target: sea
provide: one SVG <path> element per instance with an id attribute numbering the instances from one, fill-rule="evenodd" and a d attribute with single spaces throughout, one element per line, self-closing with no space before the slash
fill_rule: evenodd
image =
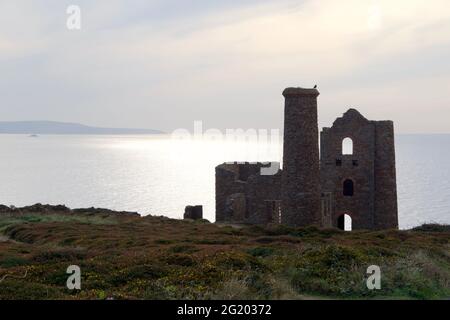
<path id="1" fill-rule="evenodd" d="M 72 208 L 95 207 L 137 212 L 141 214 L 182 218 L 186 205 L 203 205 L 205 219 L 215 221 L 215 167 L 219 164 L 232 161 L 281 161 L 282 147 L 278 141 L 235 140 L 222 137 L 175 137 L 168 135 L 127 135 L 123 136 L 105 135 L 46 135 L 34 136 L 1 134 L 0 139 L 0 203 L 5 205 L 24 206 L 37 203 L 48 204 L 63 204 Z M 450 135 L 396 135 L 396 148 L 398 197 L 400 228 L 406 229 L 425 223 L 450 223 Z"/>

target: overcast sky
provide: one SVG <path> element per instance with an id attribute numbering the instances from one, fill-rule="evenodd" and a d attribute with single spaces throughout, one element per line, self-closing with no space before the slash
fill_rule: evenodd
<path id="1" fill-rule="evenodd" d="M 152 128 L 168 131 L 178 128 L 192 128 L 194 120 L 203 120 L 205 128 L 278 128 L 282 126 L 283 104 L 282 90 L 288 86 L 319 87 L 319 114 L 321 126 L 327 126 L 350 107 L 355 107 L 369 119 L 378 120 L 390 119 L 395 121 L 397 133 L 435 133 L 450 132 L 450 5 L 448 0 L 297 0 L 253 0 L 241 1 L 219 0 L 69 0 L 0 0 L 0 120 L 49 120 L 78 122 L 95 126 Z M 67 30 L 67 7 L 73 3 L 81 8 L 81 30 Z"/>

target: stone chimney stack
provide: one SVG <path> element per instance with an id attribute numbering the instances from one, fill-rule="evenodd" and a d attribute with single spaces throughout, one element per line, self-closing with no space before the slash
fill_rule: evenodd
<path id="1" fill-rule="evenodd" d="M 283 161 L 282 188 L 282 223 L 291 226 L 297 226 L 320 225 L 320 186 L 318 128 L 317 99 L 319 92 L 315 89 L 293 88 L 286 88 L 283 93 L 285 100 L 284 138 Z"/>

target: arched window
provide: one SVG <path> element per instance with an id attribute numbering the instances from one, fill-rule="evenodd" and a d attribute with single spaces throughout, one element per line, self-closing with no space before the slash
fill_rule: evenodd
<path id="1" fill-rule="evenodd" d="M 343 215 L 339 216 L 337 223 L 339 229 L 346 231 L 352 231 L 352 219 L 350 215 L 346 214 L 341 214 Z"/>
<path id="2" fill-rule="evenodd" d="M 347 137 L 348 138 L 343 139 L 342 144 L 342 154 L 345 155 L 353 155 L 353 141 L 351 138 Z"/>
<path id="3" fill-rule="evenodd" d="M 353 196 L 354 194 L 354 184 L 352 180 L 350 179 L 348 179 L 344 181 L 343 186 L 343 195 L 346 196 Z"/>

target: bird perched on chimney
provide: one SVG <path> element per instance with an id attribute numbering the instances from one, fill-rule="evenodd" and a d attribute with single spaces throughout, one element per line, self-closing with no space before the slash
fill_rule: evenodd
<path id="1" fill-rule="evenodd" d="M 317 89 L 318 86 L 316 85 L 315 84 L 314 89 Z"/>

